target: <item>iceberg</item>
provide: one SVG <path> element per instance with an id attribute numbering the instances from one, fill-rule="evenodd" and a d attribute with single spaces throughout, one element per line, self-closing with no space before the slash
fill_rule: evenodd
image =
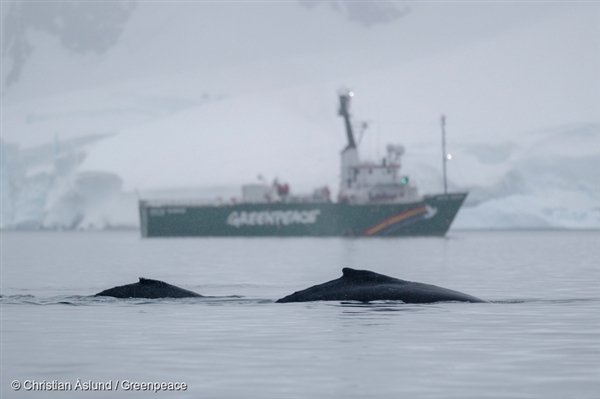
<path id="1" fill-rule="evenodd" d="M 471 191 L 464 207 L 459 213 L 453 228 L 474 229 L 529 228 L 600 229 L 600 124 L 584 124 L 534 132 L 529 135 L 530 144 L 520 146 L 514 145 L 514 153 L 497 163 L 497 168 L 507 171 L 498 181 L 487 185 L 481 184 L 465 187 Z M 489 158 L 478 156 L 481 164 L 489 162 Z M 472 151 L 473 146 L 465 146 L 467 152 Z"/>
<path id="2" fill-rule="evenodd" d="M 79 167 L 87 155 L 85 147 L 106 136 L 92 136 L 67 141 L 62 143 L 67 150 L 61 151 L 57 139 L 54 145 L 47 144 L 22 150 L 16 145 L 0 141 L 0 149 L 2 153 L 2 161 L 0 168 L 2 187 L 2 213 L 0 228 L 5 229 L 101 229 L 110 226 L 109 210 L 117 201 L 121 193 L 122 181 L 120 177 L 114 174 L 100 171 L 96 172 L 80 171 Z"/>

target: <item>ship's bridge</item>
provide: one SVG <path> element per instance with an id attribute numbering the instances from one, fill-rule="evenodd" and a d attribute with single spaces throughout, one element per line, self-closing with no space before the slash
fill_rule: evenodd
<path id="1" fill-rule="evenodd" d="M 371 186 L 377 184 L 392 184 L 397 183 L 398 171 L 401 165 L 397 164 L 386 164 L 384 163 L 379 165 L 375 164 L 365 163 L 352 167 L 353 178 L 356 187 L 360 187 Z"/>

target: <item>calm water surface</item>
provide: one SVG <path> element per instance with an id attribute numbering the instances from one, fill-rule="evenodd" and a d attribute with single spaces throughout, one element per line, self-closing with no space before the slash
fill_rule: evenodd
<path id="1" fill-rule="evenodd" d="M 376 239 L 279 239 L 273 238 L 141 239 L 138 232 L 57 233 L 45 232 L 1 232 L 1 398 L 135 398 L 139 397 L 192 398 L 562 398 L 600 398 L 600 232 L 452 232 L 446 238 Z M 455 289 L 493 302 L 482 304 L 446 303 L 419 305 L 385 302 L 367 304 L 334 302 L 275 304 L 274 300 L 309 286 L 340 277 L 342 267 L 368 269 L 407 280 L 418 281 Z M 207 295 L 225 297 L 175 300 L 123 300 L 87 297 L 107 288 L 135 282 L 138 277 L 156 278 Z M 122 380 L 134 382 L 186 382 L 186 391 L 123 391 Z M 71 383 L 72 391 L 12 390 L 12 380 Z M 112 390 L 82 392 L 74 390 L 77 382 L 111 383 Z"/>

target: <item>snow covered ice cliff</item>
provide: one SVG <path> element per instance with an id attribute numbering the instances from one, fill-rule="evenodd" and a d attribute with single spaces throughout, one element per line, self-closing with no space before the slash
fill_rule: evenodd
<path id="1" fill-rule="evenodd" d="M 162 121 L 140 130 L 127 131 L 117 136 L 92 136 L 20 150 L 16 145 L 3 144 L 2 185 L 2 228 L 97 229 L 115 227 L 137 227 L 137 195 L 168 198 L 202 198 L 239 196 L 239 185 L 252 180 L 256 171 L 278 171 L 300 191 L 309 189 L 314 182 L 337 186 L 337 151 L 327 158 L 326 150 L 334 149 L 335 141 L 318 130 L 314 140 L 299 141 L 290 147 L 285 137 L 281 138 L 279 153 L 254 151 L 240 162 L 221 168 L 213 178 L 210 171 L 227 157 L 227 147 L 235 142 L 243 147 L 253 146 L 237 137 L 239 123 L 250 129 L 258 129 L 263 125 L 250 116 L 231 122 L 219 122 L 220 114 L 215 115 L 215 128 L 221 132 L 221 139 L 204 149 L 195 129 L 187 130 L 182 126 L 197 126 L 187 120 L 199 118 L 196 112 L 168 120 L 169 125 L 183 127 L 174 131 L 165 130 Z M 495 144 L 454 143 L 453 160 L 449 163 L 449 191 L 468 190 L 470 194 L 452 227 L 466 229 L 554 228 L 600 229 L 600 125 L 589 124 L 528 133 L 520 143 L 508 142 Z M 403 167 L 424 194 L 440 192 L 442 185 L 441 165 L 436 147 L 415 145 L 413 150 L 409 147 Z M 269 120 L 276 125 L 269 140 L 271 148 L 278 132 L 297 120 L 280 113 Z M 299 137 L 306 125 L 296 124 L 298 132 L 292 131 L 290 137 Z M 316 159 L 302 160 L 307 153 L 318 154 Z M 206 111 L 214 114 L 215 108 Z"/>
<path id="2" fill-rule="evenodd" d="M 79 167 L 86 155 L 85 148 L 104 137 L 100 136 L 91 136 L 77 139 L 38 146 L 22 150 L 15 144 L 0 143 L 2 154 L 2 162 L 0 169 L 2 176 L 2 208 L 1 227 L 16 229 L 54 229 L 103 228 L 111 226 L 110 216 L 111 208 L 119 198 L 123 181 L 114 173 L 102 172 L 80 171 Z"/>

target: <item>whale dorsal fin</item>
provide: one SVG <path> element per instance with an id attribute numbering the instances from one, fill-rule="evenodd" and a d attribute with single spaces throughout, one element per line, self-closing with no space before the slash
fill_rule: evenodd
<path id="1" fill-rule="evenodd" d="M 143 285 L 160 284 L 167 284 L 162 281 L 158 280 L 149 279 L 141 277 L 139 277 L 139 284 Z"/>
<path id="2" fill-rule="evenodd" d="M 349 268 L 342 268 L 343 277 L 341 278 L 355 282 L 387 283 L 392 283 L 405 282 L 402 280 L 391 277 L 367 270 L 360 270 Z"/>

